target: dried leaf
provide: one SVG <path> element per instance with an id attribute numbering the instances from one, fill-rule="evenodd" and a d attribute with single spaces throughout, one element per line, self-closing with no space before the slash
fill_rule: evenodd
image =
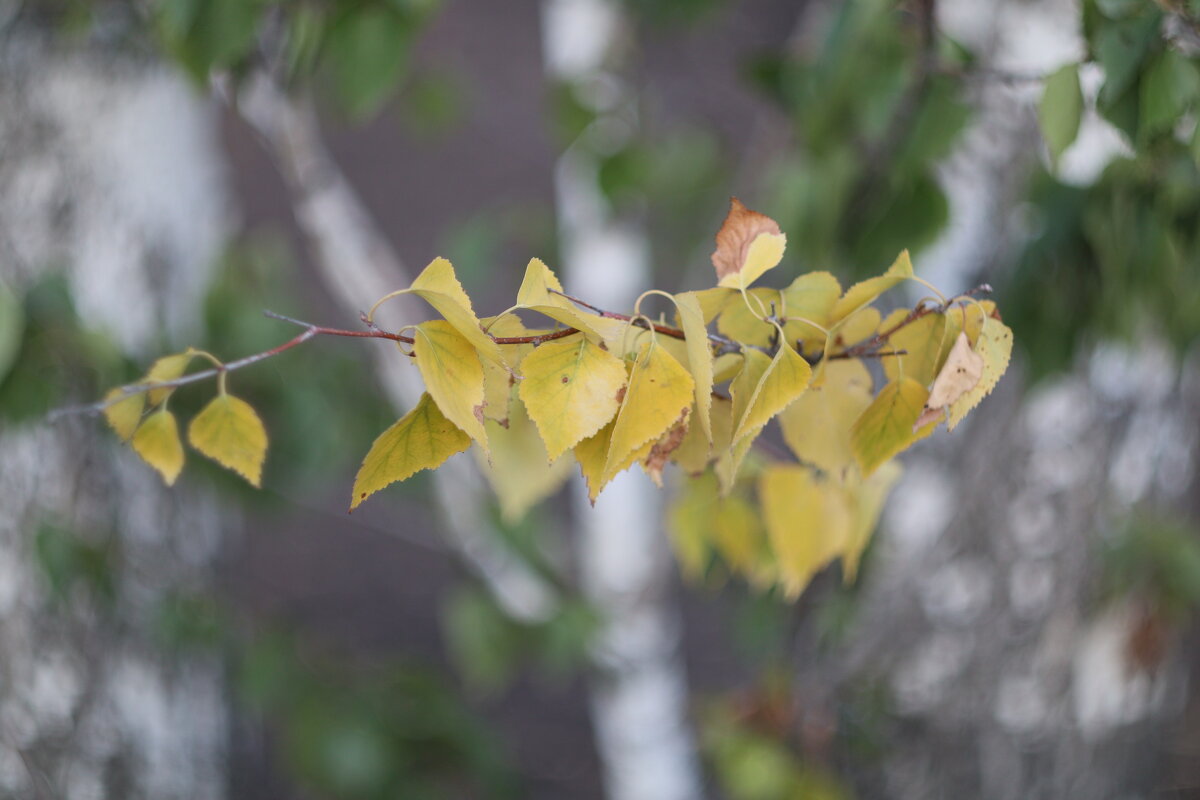
<path id="1" fill-rule="evenodd" d="M 197 451 L 241 475 L 255 487 L 260 486 L 262 467 L 268 447 L 267 433 L 259 417 L 250 405 L 238 398 L 225 393 L 214 398 L 189 424 L 188 433 L 189 442 Z"/>
<path id="2" fill-rule="evenodd" d="M 786 242 L 786 238 L 775 221 L 764 215 L 746 208 L 737 198 L 731 198 L 731 208 L 716 236 L 716 249 L 712 255 L 712 262 L 715 267 L 720 287 L 747 288 L 764 273 L 778 264 L 782 257 Z"/>
<path id="3" fill-rule="evenodd" d="M 134 434 L 131 443 L 133 449 L 145 462 L 159 472 L 167 485 L 173 485 L 184 465 L 184 453 L 175 416 L 164 409 L 151 414 L 145 418 Z"/>
<path id="4" fill-rule="evenodd" d="M 939 417 L 944 408 L 954 403 L 978 384 L 983 374 L 984 361 L 982 357 L 973 351 L 964 332 L 960 332 L 941 370 L 934 381 L 922 414 L 915 424 L 919 427 Z"/>
<path id="5" fill-rule="evenodd" d="M 654 443 L 646 457 L 642 462 L 643 469 L 658 487 L 662 489 L 662 471 L 671 455 L 679 448 L 689 428 L 689 412 L 685 411 L 676 423 Z"/>
<path id="6" fill-rule="evenodd" d="M 424 393 L 413 409 L 376 438 L 361 465 L 355 478 L 350 510 L 354 509 L 369 496 L 393 483 L 405 480 L 421 470 L 437 468 L 451 456 L 467 449 L 471 442 L 470 437 L 448 420 L 429 393 Z"/>
<path id="7" fill-rule="evenodd" d="M 947 425 L 948 430 L 953 431 L 970 410 L 976 407 L 993 389 L 1008 367 L 1013 343 L 1012 331 L 997 319 L 988 317 L 978 335 L 973 349 L 983 360 L 982 375 L 974 387 L 950 404 Z"/>

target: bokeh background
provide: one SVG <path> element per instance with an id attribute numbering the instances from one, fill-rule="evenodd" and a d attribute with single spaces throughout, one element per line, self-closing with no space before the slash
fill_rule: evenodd
<path id="1" fill-rule="evenodd" d="M 0 0 L 0 795 L 19 798 L 732 798 L 1110 798 L 1200 796 L 1195 609 L 1200 597 L 1197 472 L 1200 303 L 1200 8 L 1194 0 L 504 0 Z M 272 347 L 295 334 L 262 308 L 341 328 L 439 254 L 449 257 L 481 313 L 509 307 L 528 257 L 543 257 L 577 295 L 621 311 L 644 289 L 688 290 L 712 285 L 708 253 L 731 194 L 778 220 L 790 240 L 780 279 L 828 268 L 845 283 L 880 271 L 907 247 L 920 274 L 948 294 L 989 282 L 1018 348 L 1008 377 L 959 432 L 940 433 L 911 452 L 857 583 L 828 570 L 796 602 L 749 588 L 715 565 L 701 581 L 681 581 L 668 545 L 669 497 L 634 475 L 591 510 L 573 485 L 514 523 L 502 515 L 468 458 L 390 489 L 348 517 L 345 502 L 358 461 L 374 437 L 410 405 L 416 372 L 385 342 L 320 339 L 229 378 L 265 417 L 273 441 L 261 492 L 195 458 L 170 490 L 93 416 L 46 414 L 137 378 L 157 356 L 195 344 L 229 359 Z M 186 415 L 206 399 L 198 389 L 172 401 Z"/>

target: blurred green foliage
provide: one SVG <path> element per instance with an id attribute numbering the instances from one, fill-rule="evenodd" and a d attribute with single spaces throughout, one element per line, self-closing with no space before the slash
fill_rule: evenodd
<path id="1" fill-rule="evenodd" d="M 1149 602 L 1156 612 L 1175 622 L 1183 622 L 1200 609 L 1200 533 L 1194 524 L 1178 518 L 1150 512 L 1141 512 L 1134 515 L 1107 545 L 1102 554 L 1102 589 L 1107 597 L 1136 597 Z"/>

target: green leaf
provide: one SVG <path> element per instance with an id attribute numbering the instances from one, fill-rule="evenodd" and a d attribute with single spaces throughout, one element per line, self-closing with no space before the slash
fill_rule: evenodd
<path id="1" fill-rule="evenodd" d="M 1139 134 L 1143 137 L 1151 137 L 1159 133 L 1170 133 L 1188 109 L 1194 105 L 1200 93 L 1200 74 L 1192 62 L 1173 50 L 1164 50 L 1153 62 L 1143 77 L 1140 86 Z"/>
<path id="2" fill-rule="evenodd" d="M 176 419 L 172 413 L 164 409 L 149 415 L 136 430 L 131 443 L 134 450 L 144 461 L 159 472 L 167 485 L 173 485 L 184 465 L 184 453 L 178 430 Z"/>
<path id="3" fill-rule="evenodd" d="M 404 480 L 421 470 L 437 468 L 451 456 L 470 447 L 471 438 L 445 417 L 429 393 L 425 393 L 413 409 L 379 436 L 372 445 L 356 475 L 350 509 L 354 509 L 367 497 L 393 483 Z"/>
<path id="4" fill-rule="evenodd" d="M 349 113 L 359 119 L 365 119 L 375 115 L 393 94 L 402 78 L 408 55 L 412 30 L 412 22 L 394 9 L 382 4 L 354 7 L 328 31 L 325 55 L 330 62 L 340 99 Z"/>
<path id="5" fill-rule="evenodd" d="M 1052 161 L 1056 162 L 1076 138 L 1083 112 L 1083 98 L 1078 75 L 1078 65 L 1072 63 L 1064 66 L 1050 76 L 1046 81 L 1043 95 L 1039 107 L 1039 120 L 1043 136 L 1050 151 Z"/>
<path id="6" fill-rule="evenodd" d="M 188 440 L 195 449 L 223 466 L 240 474 L 255 487 L 260 486 L 262 467 L 268 447 L 267 433 L 259 417 L 250 405 L 239 398 L 226 394 L 219 394 L 189 423 Z"/>
<path id="7" fill-rule="evenodd" d="M 519 385 L 518 393 L 546 444 L 549 459 L 554 460 L 584 439 L 594 435 L 614 417 L 620 406 L 620 393 L 626 384 L 626 370 L 622 361 L 581 335 L 542 344 L 521 362 L 522 380 Z"/>
<path id="8" fill-rule="evenodd" d="M 12 367 L 19 352 L 24 323 L 24 313 L 20 303 L 15 294 L 0 280 L 0 382 L 2 382 Z"/>

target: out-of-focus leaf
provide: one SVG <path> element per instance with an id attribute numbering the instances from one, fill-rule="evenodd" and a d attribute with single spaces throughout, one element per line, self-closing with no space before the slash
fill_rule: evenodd
<path id="1" fill-rule="evenodd" d="M 1083 98 L 1079 80 L 1077 65 L 1072 63 L 1064 66 L 1047 79 L 1039 108 L 1039 120 L 1043 136 L 1050 151 L 1052 160 L 1057 161 L 1075 139 L 1078 132 L 1083 110 Z"/>
<path id="2" fill-rule="evenodd" d="M 19 351 L 24 322 L 24 313 L 20 303 L 15 294 L 0 280 L 0 383 L 2 383 L 13 364 Z"/>

